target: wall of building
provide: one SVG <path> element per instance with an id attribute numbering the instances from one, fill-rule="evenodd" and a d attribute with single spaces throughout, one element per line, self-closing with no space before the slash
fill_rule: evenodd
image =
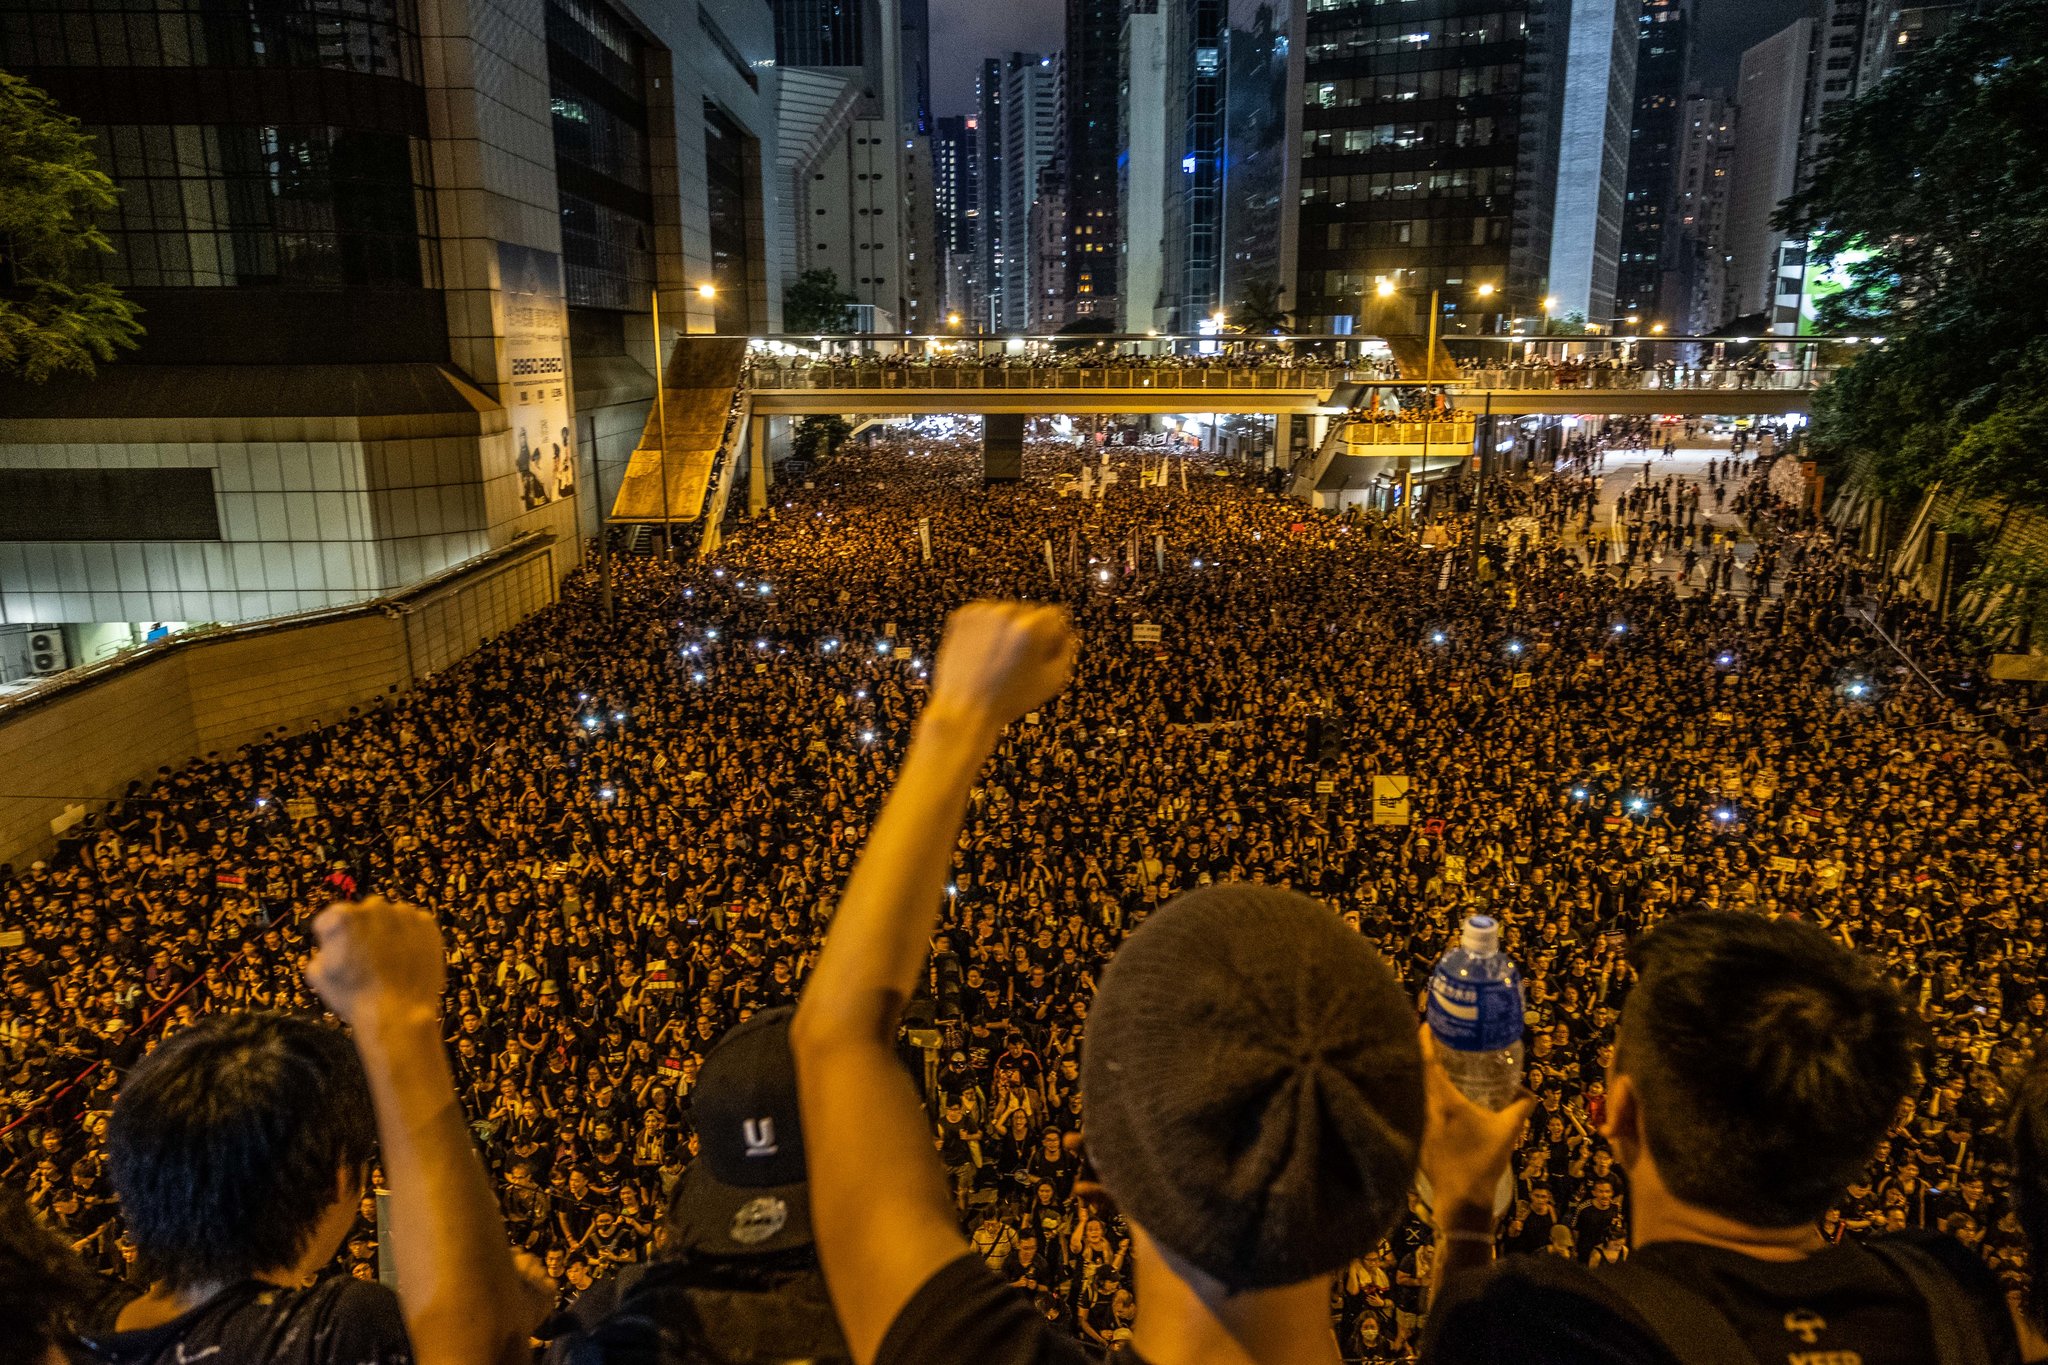
<path id="1" fill-rule="evenodd" d="M 239 746 L 283 725 L 300 732 L 404 690 L 451 665 L 553 601 L 556 581 L 545 541 L 509 548 L 405 595 L 337 613 L 177 638 L 0 706 L 0 771 L 7 774 L 8 797 L 0 798 L 0 861 L 19 860 L 50 847 L 51 824 L 84 798 L 110 797 L 159 768 Z"/>
<path id="2" fill-rule="evenodd" d="M 1119 165 L 1120 221 L 1124 256 L 1121 264 L 1122 328 L 1127 333 L 1140 334 L 1160 327 L 1160 303 L 1163 284 L 1167 160 L 1165 19 L 1154 2 L 1148 9 L 1135 6 L 1126 14 L 1121 52 L 1123 65 L 1119 115 L 1126 148 Z"/>
<path id="3" fill-rule="evenodd" d="M 1558 150 L 1548 292 L 1558 313 L 1604 323 L 1613 317 L 1625 194 L 1638 38 L 1639 0 L 1574 0 L 1571 10 Z"/>
<path id="4" fill-rule="evenodd" d="M 1813 20 L 1802 19 L 1743 53 L 1735 98 L 1738 106 L 1726 234 L 1729 269 L 1728 289 L 1732 317 L 1767 311 L 1774 300 L 1778 252 L 1784 236 L 1769 224 L 1778 204 L 1798 189 L 1807 65 L 1813 38 Z"/>

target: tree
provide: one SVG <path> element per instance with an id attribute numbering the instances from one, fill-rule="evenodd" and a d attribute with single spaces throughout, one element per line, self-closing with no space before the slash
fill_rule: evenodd
<path id="1" fill-rule="evenodd" d="M 1810 270 L 1832 270 L 1844 289 L 1820 305 L 1822 330 L 1883 340 L 1850 348 L 1857 357 L 1816 395 L 1812 450 L 1837 467 L 1853 457 L 1868 457 L 1884 493 L 1909 496 L 1937 479 L 1965 494 L 2048 501 L 2048 298 L 2033 276 L 2048 257 L 2048 188 L 2038 171 L 2048 160 L 2048 9 L 2034 0 L 2009 0 L 1988 12 L 1965 18 L 1824 125 L 1830 145 L 1808 189 L 1785 204 L 1779 225 L 1812 241 Z"/>
<path id="2" fill-rule="evenodd" d="M 1253 279 L 1241 284 L 1236 303 L 1227 312 L 1226 317 L 1243 332 L 1268 335 L 1287 331 L 1291 324 L 1291 314 L 1282 305 L 1285 289 L 1270 279 Z"/>
<path id="3" fill-rule="evenodd" d="M 786 287 L 784 295 L 784 330 L 790 334 L 837 335 L 853 332 L 855 325 L 854 305 L 858 302 L 854 296 L 842 290 L 835 272 L 829 269 L 813 269 L 802 273 Z"/>
<path id="4" fill-rule="evenodd" d="M 115 205 L 119 191 L 97 167 L 90 138 L 43 91 L 20 78 L 0 70 L 0 370 L 39 383 L 62 371 L 93 374 L 98 363 L 112 361 L 118 348 L 132 349 L 142 329 L 137 320 L 138 308 L 107 283 L 83 279 L 85 264 L 96 254 L 112 254 L 113 247 L 93 218 Z"/>

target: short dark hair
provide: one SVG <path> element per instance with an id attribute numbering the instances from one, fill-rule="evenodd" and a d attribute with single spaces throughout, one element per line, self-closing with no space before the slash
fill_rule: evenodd
<path id="1" fill-rule="evenodd" d="M 1810 923 L 1720 912 L 1681 915 L 1637 940 L 1630 953 L 1640 976 L 1622 1013 L 1614 1065 L 1641 1094 L 1645 1140 L 1667 1187 L 1688 1203 L 1758 1227 L 1790 1227 L 1815 1220 L 1830 1207 L 1874 1152 L 1911 1086 L 1923 1036 L 1895 987 L 1859 956 Z"/>
<path id="2" fill-rule="evenodd" d="M 92 1277 L 60 1238 L 36 1219 L 19 1192 L 0 1186 L 0 1321 L 12 1324 L 8 1340 L 0 1343 L 0 1360 L 38 1361 L 66 1333 L 72 1319 L 83 1311 L 95 1288 Z"/>
<path id="3" fill-rule="evenodd" d="M 106 1132 L 110 1175 L 126 1223 L 148 1273 L 176 1284 L 239 1279 L 289 1266 L 302 1255 L 323 1214 L 335 1202 L 337 1177 L 367 1164 L 374 1144 L 374 1119 L 367 1085 L 351 1042 L 337 1030 L 307 1019 L 272 1013 L 238 1012 L 210 1016 L 164 1043 L 125 1078 Z"/>

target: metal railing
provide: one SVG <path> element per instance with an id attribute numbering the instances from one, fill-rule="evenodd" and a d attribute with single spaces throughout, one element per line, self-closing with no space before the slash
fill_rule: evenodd
<path id="1" fill-rule="evenodd" d="M 1373 364 L 1220 365 L 924 364 L 897 365 L 859 362 L 803 366 L 757 363 L 749 368 L 748 386 L 756 391 L 899 390 L 977 393 L 993 390 L 1106 391 L 1227 391 L 1324 392 L 1344 382 L 1422 383 L 1396 376 Z M 1455 385 L 1465 391 L 1650 390 L 1675 392 L 1806 392 L 1828 379 L 1830 369 L 1761 369 L 1739 366 L 1627 368 L 1506 366 L 1465 368 Z"/>
<path id="2" fill-rule="evenodd" d="M 1345 447 L 1361 447 L 1432 444 L 1446 447 L 1470 446 L 1476 435 L 1476 425 L 1469 417 L 1459 420 L 1425 422 L 1405 421 L 1353 421 L 1343 425 L 1339 443 Z"/>
<path id="3" fill-rule="evenodd" d="M 1744 366 L 1627 368 L 1524 366 L 1466 366 L 1462 369 L 1465 388 L 1478 391 L 1649 390 L 1675 392 L 1810 391 L 1828 379 L 1834 371 L 1826 368 L 1784 369 L 1757 369 Z"/>
<path id="4" fill-rule="evenodd" d="M 863 363 L 807 366 L 756 364 L 749 372 L 749 386 L 757 391 L 888 390 L 979 392 L 990 390 L 1134 391 L 1165 390 L 1321 392 L 1341 382 L 1390 381 L 1395 377 L 1367 365 L 1226 366 L 924 365 L 889 365 Z"/>

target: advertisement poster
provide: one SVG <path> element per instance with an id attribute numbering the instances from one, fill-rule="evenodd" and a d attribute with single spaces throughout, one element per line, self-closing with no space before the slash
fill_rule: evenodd
<path id="1" fill-rule="evenodd" d="M 524 509 L 532 511 L 575 493 L 575 469 L 567 364 L 567 314 L 558 255 L 502 242 L 498 244 L 501 283 L 505 299 L 505 341 L 507 377 L 501 396 L 508 411 L 513 449 Z"/>

